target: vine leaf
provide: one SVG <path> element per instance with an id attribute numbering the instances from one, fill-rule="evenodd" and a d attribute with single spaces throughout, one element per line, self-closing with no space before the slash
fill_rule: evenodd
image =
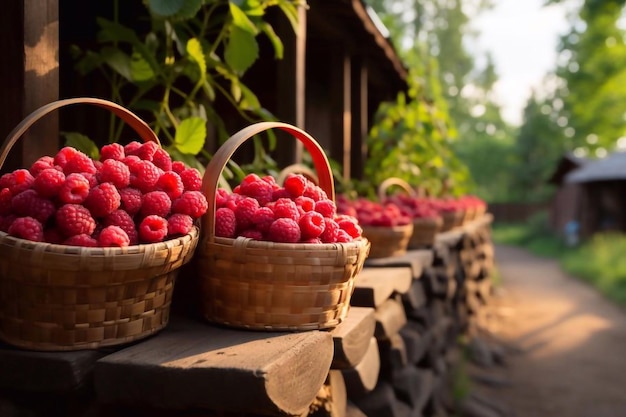
<path id="1" fill-rule="evenodd" d="M 206 131 L 206 122 L 200 117 L 193 116 L 183 120 L 177 128 L 175 133 L 174 144 L 177 150 L 184 154 L 190 154 L 195 155 L 200 152 L 204 145 L 207 132 Z"/>
<path id="2" fill-rule="evenodd" d="M 207 66 L 205 58 L 200 41 L 196 38 L 192 38 L 187 41 L 186 50 L 192 60 L 198 64 L 200 71 L 200 77 L 203 81 L 206 78 Z"/>
<path id="3" fill-rule="evenodd" d="M 257 60 L 259 52 L 259 47 L 253 34 L 236 26 L 234 26 L 231 30 L 227 46 L 225 52 L 225 59 L 228 65 L 237 73 L 242 74 Z"/>

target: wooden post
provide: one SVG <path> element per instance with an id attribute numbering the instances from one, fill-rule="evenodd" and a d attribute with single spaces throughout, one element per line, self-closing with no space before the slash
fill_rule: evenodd
<path id="1" fill-rule="evenodd" d="M 354 178 L 363 179 L 364 163 L 367 157 L 367 138 L 369 126 L 368 125 L 368 71 L 363 59 L 355 60 L 352 70 L 352 79 L 353 83 L 352 90 L 352 151 L 350 155 L 351 161 L 351 176 Z"/>
<path id="2" fill-rule="evenodd" d="M 59 70 L 58 53 L 59 43 L 58 39 L 59 25 L 58 0 L 23 0 L 6 2 L 3 6 L 5 11 L 0 15 L 0 26 L 2 30 L 0 37 L 0 48 L 3 52 L 3 58 L 0 62 L 0 78 L 3 82 L 3 92 L 0 96 L 0 133 L 3 139 L 26 116 L 39 107 L 59 98 Z M 58 149 L 58 115 L 52 114 L 37 123 L 28 130 L 12 151 L 13 157 L 9 158 L 1 171 L 6 172 L 29 165 L 41 156 L 54 154 Z"/>
<path id="3" fill-rule="evenodd" d="M 351 57 L 343 50 L 339 50 L 333 56 L 331 86 L 331 156 L 342 165 L 343 171 L 342 175 L 345 180 L 350 179 L 351 169 L 350 165 L 352 116 L 351 111 Z"/>

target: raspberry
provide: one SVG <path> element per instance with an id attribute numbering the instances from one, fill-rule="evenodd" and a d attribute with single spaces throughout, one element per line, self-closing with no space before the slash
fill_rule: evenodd
<path id="1" fill-rule="evenodd" d="M 10 214 L 5 216 L 0 216 L 0 231 L 7 233 L 11 225 L 17 217 L 18 216 L 12 215 L 14 214 Z"/>
<path id="2" fill-rule="evenodd" d="M 288 198 L 280 198 L 274 203 L 273 208 L 274 215 L 276 219 L 281 218 L 289 218 L 295 221 L 299 220 L 300 214 L 298 208 L 295 202 Z"/>
<path id="3" fill-rule="evenodd" d="M 237 226 L 235 213 L 231 209 L 224 207 L 217 209 L 215 215 L 215 235 L 218 237 L 233 238 L 235 237 L 236 227 Z"/>
<path id="4" fill-rule="evenodd" d="M 12 210 L 12 197 L 11 193 L 8 188 L 2 188 L 0 191 L 0 216 L 5 216 L 11 214 Z"/>
<path id="5" fill-rule="evenodd" d="M 275 221 L 274 212 L 268 207 L 260 207 L 255 211 L 252 219 L 256 229 L 266 234 L 268 232 L 271 225 Z"/>
<path id="6" fill-rule="evenodd" d="M 248 238 L 255 240 L 264 240 L 264 236 L 262 232 L 258 230 L 254 229 L 247 229 L 243 231 L 238 235 L 240 236 Z"/>
<path id="7" fill-rule="evenodd" d="M 315 203 L 312 199 L 308 197 L 301 196 L 299 197 L 298 197 L 294 200 L 297 206 L 302 208 L 304 212 L 314 211 L 315 207 Z"/>
<path id="8" fill-rule="evenodd" d="M 156 166 L 164 171 L 172 171 L 172 161 L 170 156 L 163 148 L 158 148 L 154 154 L 152 161 Z"/>
<path id="9" fill-rule="evenodd" d="M 3 179 L 0 183 L 2 183 L 2 188 L 9 188 L 12 195 L 16 195 L 23 191 L 31 188 L 34 182 L 34 178 L 28 170 L 24 169 L 18 169 L 6 175 L 6 179 L 3 175 Z"/>
<path id="10" fill-rule="evenodd" d="M 114 185 L 110 183 L 102 183 L 92 188 L 89 193 L 83 204 L 91 213 L 95 217 L 103 217 L 119 208 L 121 203 L 121 198 L 119 193 Z"/>
<path id="11" fill-rule="evenodd" d="M 181 161 L 173 161 L 172 164 L 171 170 L 179 174 L 188 167 Z"/>
<path id="12" fill-rule="evenodd" d="M 274 179 L 274 177 L 270 175 L 266 175 L 266 176 L 261 177 L 261 180 L 271 185 L 273 189 L 277 189 L 281 187 L 277 184 L 275 177 Z"/>
<path id="13" fill-rule="evenodd" d="M 310 238 L 312 239 L 307 239 L 301 240 L 301 243 L 316 244 L 321 244 L 322 242 L 320 238 Z"/>
<path id="14" fill-rule="evenodd" d="M 88 209 L 81 205 L 75 204 L 65 204 L 58 209 L 55 216 L 57 226 L 61 232 L 68 237 L 80 234 L 86 234 L 91 235 L 95 229 L 96 223 Z"/>
<path id="15" fill-rule="evenodd" d="M 84 172 L 80 174 L 82 175 L 88 180 L 90 188 L 96 187 L 95 186 L 99 183 L 97 179 L 95 174 L 87 173 Z"/>
<path id="16" fill-rule="evenodd" d="M 323 190 L 313 182 L 309 181 L 306 187 L 303 195 L 312 198 L 315 202 L 319 201 L 323 199 L 327 199 L 328 197 L 324 190 Z"/>
<path id="17" fill-rule="evenodd" d="M 130 240 L 125 231 L 121 228 L 117 226 L 107 226 L 102 229 L 98 236 L 98 246 L 105 247 L 126 247 L 130 245 Z"/>
<path id="18" fill-rule="evenodd" d="M 340 229 L 337 231 L 337 235 L 336 242 L 341 243 L 345 243 L 353 241 L 353 238 L 346 230 Z"/>
<path id="19" fill-rule="evenodd" d="M 55 167 L 54 162 L 54 158 L 50 156 L 43 156 L 38 159 L 33 163 L 29 169 L 29 172 L 36 178 L 42 170 L 53 168 L 60 171 L 61 171 L 60 167 Z"/>
<path id="20" fill-rule="evenodd" d="M 136 214 L 140 211 L 143 201 L 143 194 L 138 189 L 130 187 L 119 190 L 121 203 L 120 208 L 126 211 L 132 216 Z"/>
<path id="21" fill-rule="evenodd" d="M 108 144 L 103 146 L 100 150 L 100 156 L 99 160 L 103 162 L 109 159 L 117 160 L 119 161 L 123 160 L 125 156 L 124 147 L 117 143 Z"/>
<path id="22" fill-rule="evenodd" d="M 184 185 L 185 190 L 197 191 L 201 190 L 202 184 L 202 176 L 199 170 L 195 168 L 185 168 L 180 174 L 181 179 Z"/>
<path id="23" fill-rule="evenodd" d="M 66 146 L 59 150 L 53 159 L 54 165 L 59 165 L 64 171 L 66 165 L 79 151 L 72 147 Z"/>
<path id="24" fill-rule="evenodd" d="M 80 151 L 76 151 L 72 157 L 68 159 L 63 167 L 63 172 L 67 175 L 73 173 L 83 173 L 96 174 L 96 168 L 92 159 L 88 156 Z"/>
<path id="25" fill-rule="evenodd" d="M 348 233 L 351 237 L 355 239 L 361 237 L 362 233 L 362 228 L 358 223 L 357 219 L 349 216 L 339 216 L 336 220 L 338 225 L 340 229 Z"/>
<path id="26" fill-rule="evenodd" d="M 60 244 L 65 240 L 65 236 L 61 233 L 57 227 L 47 227 L 49 228 L 44 228 L 44 241 L 48 243 L 59 244 Z"/>
<path id="27" fill-rule="evenodd" d="M 155 142 L 149 141 L 150 142 L 145 142 L 141 144 L 133 154 L 138 156 L 142 160 L 152 161 L 155 153 L 160 146 Z"/>
<path id="28" fill-rule="evenodd" d="M 105 226 L 117 226 L 121 228 L 127 235 L 129 239 L 130 244 L 133 245 L 138 243 L 138 235 L 135 223 L 131 215 L 126 212 L 126 211 L 118 209 L 109 214 L 103 219 L 102 224 Z"/>
<path id="29" fill-rule="evenodd" d="M 216 194 L 216 201 L 215 203 L 217 208 L 225 207 L 228 201 L 230 200 L 231 196 L 229 192 L 225 189 L 221 188 L 218 188 Z"/>
<path id="30" fill-rule="evenodd" d="M 138 141 L 132 141 L 130 142 L 124 146 L 124 151 L 126 156 L 132 155 L 136 155 L 137 151 L 141 147 L 142 143 Z"/>
<path id="31" fill-rule="evenodd" d="M 75 246 L 90 247 L 98 247 L 98 241 L 89 235 L 85 234 L 78 234 L 80 235 L 75 235 L 68 238 L 62 241 L 63 245 Z"/>
<path id="32" fill-rule="evenodd" d="M 129 168 L 137 162 L 142 160 L 137 156 L 135 155 L 126 155 L 122 160 L 122 162 L 126 164 Z"/>
<path id="33" fill-rule="evenodd" d="M 44 237 L 42 223 L 31 217 L 18 217 L 13 221 L 8 229 L 8 234 L 15 237 L 37 242 L 42 242 Z"/>
<path id="34" fill-rule="evenodd" d="M 282 198 L 292 199 L 290 194 L 285 188 L 281 187 L 280 187 L 276 189 L 273 189 L 272 197 L 272 201 L 276 201 Z"/>
<path id="35" fill-rule="evenodd" d="M 173 214 L 167 218 L 168 226 L 168 236 L 180 236 L 188 234 L 193 228 L 193 220 L 190 216 L 183 214 Z"/>
<path id="36" fill-rule="evenodd" d="M 12 177 L 13 173 L 11 172 L 12 173 L 7 173 L 0 176 L 0 189 L 8 189 L 10 185 L 12 182 Z"/>
<path id="37" fill-rule="evenodd" d="M 172 213 L 180 213 L 189 215 L 195 219 L 201 217 L 206 212 L 208 205 L 205 196 L 199 191 L 186 191 L 177 199 L 173 201 L 172 208 Z"/>
<path id="38" fill-rule="evenodd" d="M 257 210 L 260 206 L 258 201 L 251 197 L 244 197 L 237 205 L 234 211 L 236 217 L 238 230 L 244 230 L 250 228 L 254 226 L 254 215 Z"/>
<path id="39" fill-rule="evenodd" d="M 156 184 L 157 190 L 163 191 L 168 195 L 171 200 L 174 200 L 182 195 L 185 187 L 181 178 L 178 174 L 172 171 L 165 171 L 159 178 Z"/>
<path id="40" fill-rule="evenodd" d="M 279 218 L 272 223 L 268 232 L 268 238 L 270 241 L 288 243 L 294 243 L 299 241 L 301 236 L 301 232 L 297 222 L 290 218 Z"/>
<path id="41" fill-rule="evenodd" d="M 308 181 L 303 175 L 299 174 L 288 174 L 283 183 L 284 187 L 294 199 L 303 195 L 307 185 Z"/>
<path id="42" fill-rule="evenodd" d="M 57 195 L 66 180 L 66 177 L 64 173 L 53 168 L 48 168 L 41 171 L 34 181 L 32 187 L 41 197 L 51 198 Z"/>
<path id="43" fill-rule="evenodd" d="M 163 191 L 152 191 L 145 194 L 144 193 L 142 206 L 140 212 L 143 217 L 150 215 L 157 215 L 161 217 L 167 217 L 171 209 L 172 203 L 170 199 L 167 194 Z"/>
<path id="44" fill-rule="evenodd" d="M 113 159 L 107 159 L 102 163 L 102 167 L 97 171 L 96 176 L 99 183 L 109 182 L 119 189 L 129 186 L 130 180 L 130 171 L 127 165 L 120 161 Z"/>
<path id="45" fill-rule="evenodd" d="M 13 197 L 11 204 L 13 213 L 19 216 L 26 216 L 34 218 L 43 224 L 53 215 L 56 209 L 54 204 L 52 201 L 40 197 L 35 190 L 31 189 L 30 190 L 26 190 Z"/>
<path id="46" fill-rule="evenodd" d="M 325 228 L 325 224 L 324 217 L 319 213 L 315 211 L 309 211 L 302 216 L 298 222 L 303 240 L 317 238 L 322 234 Z"/>
<path id="47" fill-rule="evenodd" d="M 168 224 L 165 218 L 155 215 L 149 215 L 142 220 L 138 229 L 140 241 L 148 243 L 160 242 L 167 236 L 168 230 Z"/>
<path id="48" fill-rule="evenodd" d="M 325 227 L 324 232 L 320 235 L 320 239 L 321 239 L 323 243 L 333 243 L 337 241 L 338 232 L 339 228 L 338 224 L 331 218 L 324 218 L 325 223 Z"/>
<path id="49" fill-rule="evenodd" d="M 130 172 L 130 185 L 145 193 L 154 190 L 161 173 L 157 167 L 152 162 L 145 160 L 140 160 L 129 166 Z"/>
<path id="50" fill-rule="evenodd" d="M 90 189 L 89 181 L 82 174 L 74 173 L 67 176 L 58 193 L 58 198 L 61 203 L 70 204 L 80 204 L 85 200 L 89 193 Z"/>
<path id="51" fill-rule="evenodd" d="M 273 188 L 271 184 L 265 181 L 264 181 L 255 174 L 250 174 L 245 177 L 239 188 L 239 193 L 246 196 L 255 198 L 262 207 L 272 200 L 273 194 Z"/>
<path id="52" fill-rule="evenodd" d="M 335 203 L 331 200 L 327 199 L 323 199 L 315 202 L 315 211 L 319 212 L 325 217 L 329 217 L 333 218 L 336 214 L 336 207 Z"/>

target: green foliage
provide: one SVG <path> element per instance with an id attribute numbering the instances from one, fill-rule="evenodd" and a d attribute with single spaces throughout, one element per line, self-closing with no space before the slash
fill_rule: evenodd
<path id="1" fill-rule="evenodd" d="M 98 70 L 110 84 L 112 100 L 134 111 L 142 111 L 151 114 L 150 125 L 165 144 L 171 155 L 202 169 L 211 155 L 204 149 L 208 126 L 214 130 L 220 143 L 229 137 L 219 112 L 215 109 L 215 102 L 221 95 L 245 121 L 273 120 L 273 116 L 262 107 L 254 93 L 240 79 L 258 57 L 257 36 L 268 36 L 278 58 L 282 58 L 283 44 L 264 17 L 269 7 L 278 7 L 295 27 L 297 23 L 297 7 L 304 0 L 242 1 L 212 0 L 144 0 L 146 16 L 138 16 L 150 22 L 150 28 L 145 34 L 122 24 L 117 17 L 120 8 L 124 3 L 114 0 L 112 6 L 116 12 L 113 22 L 99 17 L 98 49 L 85 51 L 74 48 L 77 70 L 82 76 Z M 119 141 L 122 124 L 112 115 L 109 142 Z"/>

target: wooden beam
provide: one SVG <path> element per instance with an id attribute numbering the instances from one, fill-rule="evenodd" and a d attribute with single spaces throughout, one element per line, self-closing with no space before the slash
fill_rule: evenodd
<path id="1" fill-rule="evenodd" d="M 352 133 L 352 150 L 350 155 L 351 159 L 351 174 L 352 178 L 363 179 L 365 161 L 367 157 L 367 137 L 369 128 L 368 123 L 368 70 L 362 58 L 353 61 L 352 72 Z"/>

